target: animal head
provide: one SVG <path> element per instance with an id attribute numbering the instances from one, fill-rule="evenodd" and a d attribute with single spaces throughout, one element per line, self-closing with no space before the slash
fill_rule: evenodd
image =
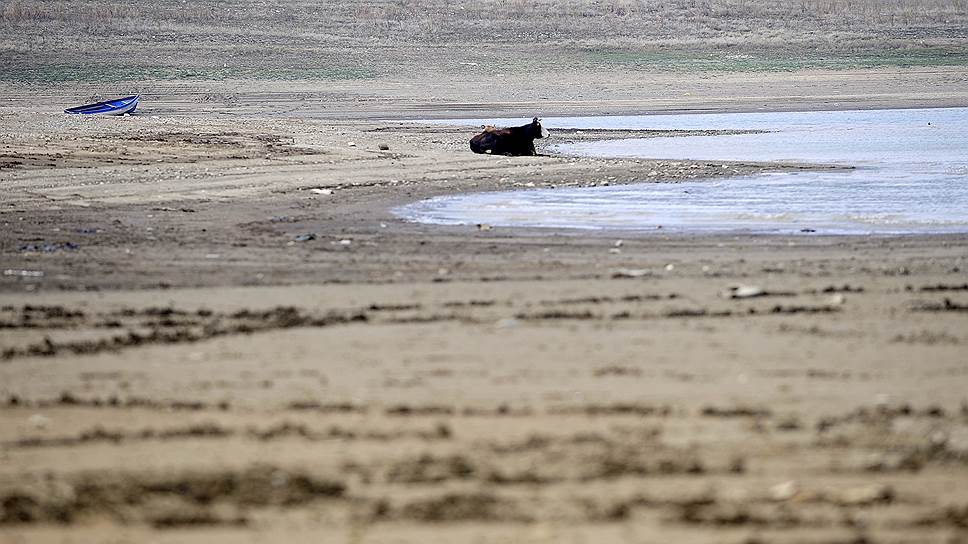
<path id="1" fill-rule="evenodd" d="M 492 125 L 481 125 L 482 132 L 487 133 L 494 132 L 492 131 L 496 130 L 494 126 Z"/>
<path id="2" fill-rule="evenodd" d="M 545 138 L 550 135 L 549 131 L 542 126 L 538 117 L 534 117 L 532 121 L 533 133 L 535 138 Z"/>

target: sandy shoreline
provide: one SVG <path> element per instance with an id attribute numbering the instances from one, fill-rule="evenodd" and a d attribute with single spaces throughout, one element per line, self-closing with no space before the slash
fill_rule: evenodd
<path id="1" fill-rule="evenodd" d="M 656 78 L 680 86 L 671 91 L 635 91 L 640 81 L 613 74 L 596 88 L 597 104 L 565 100 L 570 81 L 551 83 L 545 100 L 522 100 L 529 82 L 475 89 L 458 81 L 436 100 L 418 99 L 419 86 L 344 83 L 325 92 L 288 83 L 219 83 L 157 90 L 140 117 L 84 121 L 32 111 L 14 99 L 0 107 L 0 270 L 0 319 L 0 537 L 14 542 L 120 538 L 157 541 L 318 540 L 322 530 L 335 542 L 548 542 L 582 538 L 596 542 L 952 542 L 964 537 L 968 509 L 965 372 L 968 319 L 968 243 L 967 236 L 799 236 L 693 235 L 437 227 L 404 222 L 389 211 L 394 206 L 442 194 L 541 187 L 694 180 L 798 167 L 743 163 L 475 156 L 465 149 L 469 130 L 380 120 L 393 110 L 402 118 L 508 115 L 967 105 L 962 69 L 725 76 L 694 82 L 680 75 Z M 304 105 L 272 118 L 259 113 L 307 92 Z M 735 285 L 756 286 L 758 297 L 730 298 Z M 81 90 L 60 89 L 47 96 L 53 103 Z M 0 95 L 11 98 L 25 89 L 6 85 Z M 219 98 L 193 101 L 214 88 Z M 839 80 L 842 99 L 828 91 Z"/>
<path id="2" fill-rule="evenodd" d="M 956 107 L 968 104 L 967 75 L 963 66 L 852 70 L 813 70 L 754 73 L 743 72 L 675 73 L 608 70 L 580 72 L 538 73 L 539 82 L 518 74 L 483 79 L 479 73 L 419 71 L 405 77 L 336 81 L 203 80 L 134 82 L 75 82 L 44 85 L 0 84 L 0 96 L 13 111 L 35 111 L 37 98 L 67 107 L 92 96 L 142 94 L 141 113 L 180 117 L 202 114 L 213 117 L 241 118 L 259 116 L 287 119 L 300 118 L 340 121 L 345 119 L 390 120 L 469 118 L 482 116 L 513 117 L 592 115 L 627 115 L 667 113 L 789 111 L 939 107 Z"/>

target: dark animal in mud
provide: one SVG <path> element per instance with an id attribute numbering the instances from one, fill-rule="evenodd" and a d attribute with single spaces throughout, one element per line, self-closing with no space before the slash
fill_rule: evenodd
<path id="1" fill-rule="evenodd" d="M 512 127 L 500 129 L 489 125 L 482 126 L 482 132 L 474 136 L 470 141 L 470 149 L 476 153 L 502 155 L 525 156 L 532 156 L 537 155 L 534 144 L 535 139 L 549 137 L 548 131 L 542 127 L 539 118 L 535 117 L 530 124 L 517 127 Z"/>

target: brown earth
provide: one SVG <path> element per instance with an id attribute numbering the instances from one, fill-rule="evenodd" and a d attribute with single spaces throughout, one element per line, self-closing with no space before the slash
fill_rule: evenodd
<path id="1" fill-rule="evenodd" d="M 941 69 L 654 77 L 651 82 L 615 74 L 549 83 L 546 98 L 536 100 L 519 78 L 494 93 L 457 81 L 433 100 L 425 96 L 436 80 L 323 83 L 220 82 L 158 83 L 137 117 L 82 120 L 33 110 L 19 96 L 59 105 L 94 88 L 55 87 L 42 92 L 11 83 L 0 88 L 0 187 L 0 541 L 109 541 L 549 542 L 959 542 L 968 537 L 968 350 L 968 239 L 964 236 L 847 237 L 592 233 L 420 226 L 394 217 L 391 207 L 434 195 L 517 188 L 690 180 L 812 165 L 475 156 L 467 151 L 468 129 L 403 123 L 389 118 L 946 105 L 967 105 L 964 69 Z M 626 137 L 631 134 L 564 130 L 551 139 Z M 732 298 L 731 285 L 759 286 L 758 297 Z M 567 92 L 588 84 L 589 98 L 567 100 Z M 683 137 L 689 133 L 643 132 L 638 137 Z"/>

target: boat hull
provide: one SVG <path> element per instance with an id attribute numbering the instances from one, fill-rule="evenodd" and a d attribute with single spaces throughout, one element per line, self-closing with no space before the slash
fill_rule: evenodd
<path id="1" fill-rule="evenodd" d="M 66 114 L 87 115 L 122 115 L 134 112 L 138 105 L 140 95 L 135 95 L 113 100 L 104 101 L 86 105 L 70 108 L 64 110 Z"/>

